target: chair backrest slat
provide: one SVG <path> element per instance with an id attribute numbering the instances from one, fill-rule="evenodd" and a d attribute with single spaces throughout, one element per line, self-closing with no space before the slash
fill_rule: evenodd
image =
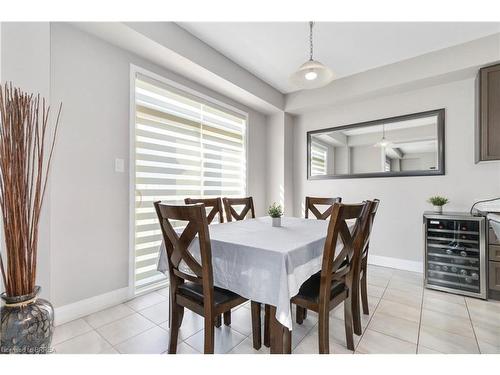
<path id="1" fill-rule="evenodd" d="M 213 279 L 210 241 L 207 217 L 205 207 L 201 202 L 193 205 L 179 206 L 167 205 L 160 202 L 155 202 L 154 204 L 160 224 L 167 253 L 171 286 L 174 287 L 187 280 L 199 283 L 203 285 L 203 289 L 213 289 Z M 191 243 L 197 238 L 199 245 L 201 263 L 193 256 L 189 250 Z M 180 235 L 172 225 L 170 220 L 187 221 L 187 225 Z M 188 267 L 192 274 L 192 276 L 180 269 L 181 263 L 183 263 Z"/>
<path id="2" fill-rule="evenodd" d="M 185 198 L 185 204 L 190 204 L 203 203 L 206 208 L 211 208 L 207 215 L 208 224 L 212 224 L 217 214 L 219 218 L 219 223 L 223 223 L 224 221 L 222 204 L 221 197 L 215 198 Z"/>
<path id="3" fill-rule="evenodd" d="M 335 203 L 332 207 L 332 211 L 328 227 L 328 231 L 324 248 L 321 275 L 320 294 L 320 303 L 328 303 L 330 296 L 331 283 L 341 277 L 350 289 L 353 280 L 357 279 L 355 274 L 360 272 L 360 262 L 367 234 L 369 224 L 370 214 L 372 208 L 373 202 L 367 201 L 360 204 L 347 205 L 339 203 Z M 336 254 L 337 242 L 340 238 L 343 248 Z M 355 223 L 350 231 L 346 221 L 354 219 Z M 340 270 L 341 264 L 345 266 Z"/>
<path id="4" fill-rule="evenodd" d="M 373 202 L 369 220 L 369 227 L 365 246 L 364 247 L 363 253 L 363 257 L 367 257 L 368 253 L 369 245 L 371 234 L 373 227 L 374 220 L 377 213 L 378 208 L 380 204 L 380 200 L 378 199 L 374 199 Z"/>
<path id="5" fill-rule="evenodd" d="M 223 202 L 227 220 L 229 222 L 233 221 L 233 219 L 237 221 L 244 220 L 249 213 L 250 213 L 251 218 L 255 218 L 255 213 L 253 201 L 253 197 L 248 197 L 244 198 L 223 198 Z M 243 205 L 244 206 L 241 212 L 237 213 L 233 206 Z"/>
<path id="6" fill-rule="evenodd" d="M 331 215 L 332 209 L 333 204 L 337 203 L 341 203 L 341 197 L 328 198 L 320 197 L 312 197 L 306 196 L 305 201 L 305 218 L 309 218 L 309 211 L 311 211 L 317 219 L 326 220 Z M 323 212 L 321 212 L 316 205 L 325 205 L 330 206 Z"/>

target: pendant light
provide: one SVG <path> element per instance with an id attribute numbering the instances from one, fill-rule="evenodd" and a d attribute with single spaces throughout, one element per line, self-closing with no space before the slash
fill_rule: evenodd
<path id="1" fill-rule="evenodd" d="M 309 60 L 300 66 L 297 71 L 290 76 L 290 83 L 300 89 L 309 89 L 318 88 L 326 85 L 332 81 L 333 77 L 333 72 L 326 66 L 320 62 L 313 59 L 313 30 L 314 22 L 309 22 L 310 34 L 309 33 L 310 47 L 310 51 Z"/>
<path id="2" fill-rule="evenodd" d="M 377 147 L 387 147 L 391 145 L 391 144 L 385 137 L 385 124 L 382 125 L 383 129 L 382 134 L 382 139 L 375 144 L 374 146 Z"/>

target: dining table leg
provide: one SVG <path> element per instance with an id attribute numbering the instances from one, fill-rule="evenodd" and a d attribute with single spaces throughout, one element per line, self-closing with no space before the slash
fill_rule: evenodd
<path id="1" fill-rule="evenodd" d="M 270 322 L 271 346 L 270 350 L 271 354 L 291 354 L 291 331 L 286 327 L 281 324 L 276 318 L 276 306 L 270 306 Z"/>

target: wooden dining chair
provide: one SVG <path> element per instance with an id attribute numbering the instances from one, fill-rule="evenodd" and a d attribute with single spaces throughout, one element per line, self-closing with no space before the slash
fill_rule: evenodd
<path id="1" fill-rule="evenodd" d="M 317 219 L 322 220 L 326 220 L 331 215 L 332 209 L 333 204 L 337 203 L 341 203 L 342 199 L 341 197 L 328 198 L 324 197 L 313 197 L 305 196 L 305 218 L 309 218 L 309 211 L 311 211 Z M 302 324 L 303 320 L 307 318 L 307 310 L 297 305 L 296 312 L 296 319 L 297 323 Z M 316 205 L 321 206 L 328 206 L 328 208 L 322 213 Z"/>
<path id="2" fill-rule="evenodd" d="M 184 200 L 185 204 L 190 204 L 203 203 L 206 209 L 208 208 L 207 216 L 207 220 L 209 225 L 213 222 L 218 214 L 218 220 L 220 224 L 224 222 L 223 210 L 222 205 L 222 201 L 220 197 L 215 198 L 185 198 Z M 224 324 L 228 326 L 231 324 L 231 312 L 229 311 L 224 314 Z M 219 314 L 216 319 L 215 325 L 218 329 L 222 324 L 222 318 Z"/>
<path id="3" fill-rule="evenodd" d="M 167 254 L 169 271 L 171 312 L 169 354 L 176 353 L 179 329 L 183 321 L 184 307 L 203 317 L 204 317 L 204 353 L 214 353 L 214 326 L 216 317 L 245 302 L 246 299 L 230 291 L 214 286 L 213 281 L 211 248 L 208 224 L 205 207 L 201 203 L 192 205 L 180 206 L 165 205 L 160 202 L 154 203 L 162 232 Z M 199 245 L 201 265 L 189 251 L 189 246 L 193 240 L 197 240 Z M 173 227 L 170 220 L 176 220 L 188 222 L 182 233 L 178 233 Z"/>
<path id="4" fill-rule="evenodd" d="M 336 203 L 341 203 L 342 200 L 341 197 L 330 198 L 318 197 L 313 197 L 305 196 L 305 218 L 309 218 L 309 211 L 311 211 L 317 219 L 324 220 L 328 219 L 332 211 L 332 205 Z M 329 206 L 323 213 L 318 209 L 317 205 L 324 205 Z"/>
<path id="5" fill-rule="evenodd" d="M 223 223 L 224 221 L 222 201 L 220 197 L 215 198 L 185 198 L 184 200 L 185 204 L 189 204 L 204 203 L 205 207 L 210 209 L 207 214 L 207 218 L 208 224 L 212 224 L 212 223 L 218 214 L 218 219 L 219 223 Z"/>
<path id="6" fill-rule="evenodd" d="M 291 302 L 301 307 L 318 313 L 319 347 L 319 354 L 329 354 L 329 312 L 344 301 L 344 317 L 347 348 L 354 351 L 352 298 L 356 298 L 359 284 L 357 284 L 361 265 L 361 259 L 367 234 L 370 214 L 373 202 L 367 201 L 360 204 L 347 205 L 336 202 L 333 206 L 329 223 L 327 237 L 325 243 L 321 271 L 310 277 L 307 281 L 303 283 L 297 295 L 292 298 Z M 350 231 L 346 220 L 356 219 L 353 229 Z M 340 238 L 343 246 L 340 252 L 336 252 L 337 242 Z"/>
<path id="7" fill-rule="evenodd" d="M 223 198 L 223 202 L 227 220 L 229 222 L 233 221 L 233 219 L 237 221 L 244 220 L 249 213 L 250 213 L 251 218 L 255 218 L 255 213 L 253 201 L 253 197 L 248 197 L 244 198 Z M 243 206 L 242 211 L 238 214 L 234 207 L 235 206 Z"/>
<path id="8" fill-rule="evenodd" d="M 361 262 L 360 285 L 360 290 L 362 305 L 363 312 L 365 315 L 369 315 L 368 299 L 367 288 L 367 265 L 369 246 L 369 242 L 371 234 L 373 227 L 373 223 L 380 203 L 380 199 L 374 199 L 370 216 L 368 233 L 365 247 L 363 253 Z M 359 301 L 359 298 L 356 300 Z"/>

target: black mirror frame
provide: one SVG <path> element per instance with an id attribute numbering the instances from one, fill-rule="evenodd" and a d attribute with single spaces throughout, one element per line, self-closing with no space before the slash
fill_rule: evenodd
<path id="1" fill-rule="evenodd" d="M 445 108 L 439 109 L 382 119 L 346 125 L 315 130 L 307 132 L 307 180 L 338 179 L 361 178 L 393 177 L 426 176 L 445 175 Z M 438 168 L 434 170 L 410 171 L 388 172 L 363 173 L 351 174 L 329 175 L 311 175 L 310 157 L 311 153 L 311 136 L 315 134 L 331 131 L 336 131 L 351 128 L 356 128 L 376 125 L 384 123 L 396 122 L 400 121 L 432 116 L 437 114 L 437 118 L 438 162 Z"/>

